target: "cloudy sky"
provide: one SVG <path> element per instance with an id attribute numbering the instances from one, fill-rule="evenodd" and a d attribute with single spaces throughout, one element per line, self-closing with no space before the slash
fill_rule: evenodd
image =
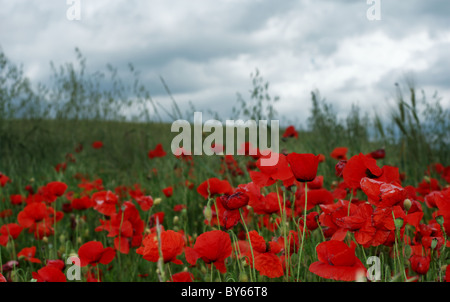
<path id="1" fill-rule="evenodd" d="M 450 0 L 381 0 L 380 11 L 381 20 L 369 21 L 366 12 L 371 7 L 366 0 L 300 0 L 296 1 L 252 0 L 81 0 L 80 20 L 68 21 L 67 11 L 71 7 L 64 1 L 0 0 L 0 46 L 11 61 L 23 65 L 25 73 L 34 82 L 47 82 L 51 73 L 49 62 L 53 61 L 57 65 L 76 60 L 74 50 L 78 46 L 87 59 L 89 71 L 104 70 L 107 63 L 111 63 L 125 73 L 127 64 L 132 62 L 141 73 L 141 78 L 154 98 L 160 102 L 169 102 L 159 76 L 164 78 L 181 107 L 185 109 L 190 100 L 197 109 L 218 111 L 223 119 L 229 118 L 238 91 L 248 100 L 251 84 L 250 74 L 258 67 L 264 79 L 270 82 L 270 95 L 281 97 L 276 110 L 288 121 L 303 122 L 309 114 L 311 90 L 318 89 L 341 116 L 345 116 L 352 104 L 357 104 L 365 111 L 383 113 L 392 101 L 395 90 L 394 82 L 402 82 L 406 74 L 414 79 L 417 87 L 424 90 L 430 96 L 437 90 L 443 98 L 442 102 L 445 107 L 450 107 Z"/>

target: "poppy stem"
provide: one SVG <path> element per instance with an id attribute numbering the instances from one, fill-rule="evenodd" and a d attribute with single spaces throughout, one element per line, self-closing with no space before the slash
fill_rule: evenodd
<path id="1" fill-rule="evenodd" d="M 354 193 L 354 189 L 352 187 L 351 194 L 348 206 L 348 216 L 350 216 L 350 212 L 351 204 L 353 197 Z"/>
<path id="2" fill-rule="evenodd" d="M 307 207 L 307 192 L 308 194 L 307 182 L 305 182 L 305 203 L 303 219 L 304 223 L 303 227 L 301 243 L 299 254 L 298 266 L 297 277 L 297 281 L 300 280 L 300 271 L 302 256 L 304 242 L 306 230 L 306 225 Z"/>
<path id="3" fill-rule="evenodd" d="M 244 226 L 248 240 L 252 257 L 252 265 L 253 277 L 251 273 L 250 275 L 252 276 L 252 279 L 256 280 L 255 262 L 255 260 L 252 245 L 247 226 L 243 217 L 241 208 L 240 207 L 239 211 L 242 223 Z"/>

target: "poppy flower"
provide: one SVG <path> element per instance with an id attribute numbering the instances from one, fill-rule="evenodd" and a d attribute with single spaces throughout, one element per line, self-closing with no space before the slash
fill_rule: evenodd
<path id="1" fill-rule="evenodd" d="M 3 187 L 7 184 L 5 183 L 7 183 L 11 182 L 10 178 L 2 173 L 0 171 L 0 186 Z"/>
<path id="2" fill-rule="evenodd" d="M 55 260 L 47 260 L 46 265 L 47 266 L 52 266 L 60 270 L 61 271 L 63 271 L 65 267 L 65 263 L 61 260 L 57 259 Z"/>
<path id="3" fill-rule="evenodd" d="M 17 255 L 18 258 L 22 257 L 26 260 L 33 263 L 41 263 L 41 261 L 39 259 L 35 258 L 36 248 L 37 247 L 33 246 L 28 248 L 23 248 Z"/>
<path id="4" fill-rule="evenodd" d="M 0 273 L 0 283 L 5 282 L 7 282 L 6 278 Z"/>
<path id="5" fill-rule="evenodd" d="M 206 199 L 208 199 L 208 197 L 213 197 L 214 195 L 221 194 L 232 194 L 233 190 L 231 186 L 227 180 L 220 180 L 217 178 L 211 178 L 201 183 L 197 188 L 197 192 L 201 195 Z"/>
<path id="6" fill-rule="evenodd" d="M 248 238 L 250 238 L 251 246 L 251 250 L 247 240 L 245 243 L 241 244 L 242 248 L 241 252 L 246 258 L 250 263 L 250 265 L 256 269 L 262 276 L 266 276 L 270 278 L 277 278 L 283 276 L 284 274 L 282 261 L 280 259 L 276 254 L 281 252 L 284 242 L 279 243 L 272 241 L 267 244 L 263 237 L 259 235 L 256 231 L 250 231 Z M 254 264 L 252 259 L 254 258 Z"/>
<path id="7" fill-rule="evenodd" d="M 159 157 L 162 157 L 166 156 L 166 152 L 164 150 L 162 146 L 162 144 L 157 144 L 157 145 L 154 150 L 150 150 L 148 153 L 148 157 L 151 159 Z"/>
<path id="8" fill-rule="evenodd" d="M 53 207 L 47 207 L 44 203 L 40 202 L 32 202 L 25 207 L 18 215 L 17 219 L 19 224 L 24 228 L 28 228 L 28 233 L 34 233 L 35 238 L 41 239 L 45 236 L 52 235 L 54 231 L 53 228 L 54 221 L 59 222 L 64 216 L 62 212 L 57 212 L 55 213 Z"/>
<path id="9" fill-rule="evenodd" d="M 344 180 L 346 184 L 349 188 L 354 189 L 360 188 L 361 179 L 365 177 L 371 178 L 373 179 L 382 176 L 383 170 L 377 166 L 375 159 L 368 157 L 361 153 L 352 157 L 348 160 L 343 170 L 343 174 Z"/>
<path id="10" fill-rule="evenodd" d="M 290 153 L 287 157 L 287 161 L 289 162 L 291 169 L 297 181 L 302 182 L 308 182 L 312 181 L 316 178 L 319 161 L 319 156 L 312 154 L 306 154 Z"/>
<path id="11" fill-rule="evenodd" d="M 412 255 L 409 260 L 411 265 L 411 269 L 418 274 L 423 275 L 425 275 L 428 271 L 430 267 L 430 264 L 431 260 L 430 256 L 414 255 Z"/>
<path id="12" fill-rule="evenodd" d="M 363 191 L 368 197 L 368 202 L 378 207 L 391 207 L 403 202 L 407 198 L 407 194 L 406 190 L 401 187 L 391 184 L 386 183 L 365 177 L 360 181 L 360 186 Z"/>
<path id="13" fill-rule="evenodd" d="M 331 152 L 330 157 L 331 157 L 338 160 L 347 160 L 347 156 L 346 156 L 348 149 L 347 147 L 337 147 Z"/>
<path id="14" fill-rule="evenodd" d="M 92 200 L 94 204 L 94 209 L 103 214 L 107 216 L 110 216 L 116 212 L 116 206 L 118 203 L 118 196 L 110 191 L 100 191 L 102 192 L 97 192 L 92 195 Z"/>
<path id="15" fill-rule="evenodd" d="M 103 147 L 103 142 L 101 141 L 96 141 L 92 143 L 92 147 L 95 149 L 99 149 Z"/>
<path id="16" fill-rule="evenodd" d="M 181 260 L 175 258 L 182 253 L 185 243 L 182 234 L 171 230 L 166 231 L 162 231 L 160 237 L 160 242 L 158 241 L 158 237 L 156 233 L 149 234 L 142 242 L 143 246 L 137 250 L 137 253 L 143 255 L 143 259 L 153 262 L 157 262 L 160 257 L 160 249 L 161 249 L 164 262 L 165 263 L 171 262 L 177 264 L 183 264 Z"/>
<path id="17" fill-rule="evenodd" d="M 53 266 L 47 266 L 42 268 L 36 272 L 32 272 L 32 277 L 38 281 L 36 282 L 66 282 L 66 277 L 64 273 L 60 270 L 57 268 Z"/>
<path id="18" fill-rule="evenodd" d="M 89 197 L 90 196 L 84 196 L 80 198 L 74 198 L 71 202 L 71 207 L 76 210 L 85 210 L 90 208 L 94 205 L 92 201 Z"/>
<path id="19" fill-rule="evenodd" d="M 220 197 L 220 200 L 223 206 L 226 210 L 235 210 L 243 207 L 247 205 L 249 201 L 249 199 L 248 195 L 241 191 L 238 191 L 230 195 L 224 195 Z"/>
<path id="20" fill-rule="evenodd" d="M 384 149 L 379 149 L 377 150 L 370 152 L 372 153 L 367 154 L 367 156 L 375 159 L 381 159 L 385 158 L 385 154 L 386 154 Z"/>
<path id="21" fill-rule="evenodd" d="M 14 241 L 19 236 L 23 228 L 20 225 L 13 223 L 5 225 L 3 225 L 0 229 L 0 245 L 1 245 L 6 247 L 9 237 L 11 237 Z"/>
<path id="22" fill-rule="evenodd" d="M 292 126 L 288 126 L 283 134 L 282 138 L 289 138 L 293 137 L 298 138 L 298 133 L 295 129 L 295 127 L 291 125 Z"/>
<path id="23" fill-rule="evenodd" d="M 171 197 L 173 194 L 173 189 L 172 187 L 168 187 L 166 188 L 165 188 L 162 190 L 165 196 L 167 197 Z"/>
<path id="24" fill-rule="evenodd" d="M 194 248 L 185 247 L 186 259 L 191 265 L 195 265 L 198 258 L 201 258 L 206 264 L 214 263 L 215 267 L 222 273 L 226 273 L 225 259 L 231 256 L 232 251 L 231 240 L 228 233 L 218 230 L 206 232 L 198 236 L 195 243 Z"/>
<path id="25" fill-rule="evenodd" d="M 10 195 L 10 200 L 11 204 L 15 205 L 19 205 L 23 203 L 25 201 L 25 197 L 19 194 L 14 194 Z"/>
<path id="26" fill-rule="evenodd" d="M 89 241 L 81 246 L 78 251 L 78 253 L 80 260 L 80 266 L 83 267 L 89 265 L 95 266 L 99 263 L 104 264 L 109 264 L 115 257 L 116 253 L 114 249 L 110 247 L 104 248 L 102 243 L 97 241 Z"/>
<path id="27" fill-rule="evenodd" d="M 62 196 L 67 189 L 68 188 L 67 184 L 63 183 L 64 182 L 54 181 L 56 182 L 51 182 L 46 185 L 45 188 L 45 189 L 47 193 L 48 194 L 55 197 L 59 197 Z"/>
<path id="28" fill-rule="evenodd" d="M 278 154 L 278 160 L 276 164 L 272 165 L 262 165 L 261 160 L 270 156 L 263 156 L 256 162 L 256 166 L 259 168 L 260 172 L 254 171 L 249 172 L 251 178 L 254 183 L 261 187 L 269 186 L 273 184 L 278 180 L 282 180 L 286 187 L 293 185 L 294 177 L 285 155 L 281 154 Z"/>
<path id="29" fill-rule="evenodd" d="M 194 276 L 192 273 L 188 272 L 181 272 L 179 273 L 173 274 L 171 277 L 171 282 L 193 282 L 194 278 Z"/>
<path id="30" fill-rule="evenodd" d="M 341 281 L 355 281 L 360 274 L 366 275 L 366 269 L 362 262 L 355 255 L 356 244 L 352 241 L 350 247 L 341 241 L 331 240 L 319 244 L 316 248 L 319 261 L 312 263 L 309 268 L 309 271 L 323 278 Z"/>
<path id="31" fill-rule="evenodd" d="M 343 171 L 347 163 L 347 160 L 341 160 L 336 164 L 335 169 L 335 174 L 338 178 L 339 177 L 343 178 Z"/>
<path id="32" fill-rule="evenodd" d="M 316 190 L 312 190 L 308 191 L 307 200 L 307 210 L 309 210 L 313 208 L 317 205 L 324 204 L 329 204 L 333 203 L 334 199 L 333 194 L 327 190 L 325 189 L 318 189 Z M 302 210 L 303 211 L 305 204 L 306 199 L 306 195 L 304 191 L 303 192 L 300 197 L 301 198 L 296 199 L 295 204 L 296 211 L 297 211 L 300 215 Z"/>

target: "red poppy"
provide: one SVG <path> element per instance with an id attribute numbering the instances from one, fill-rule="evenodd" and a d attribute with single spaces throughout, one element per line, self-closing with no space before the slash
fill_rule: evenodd
<path id="1" fill-rule="evenodd" d="M 68 187 L 65 183 L 56 181 L 55 182 L 51 182 L 47 184 L 44 188 L 45 188 L 47 194 L 52 195 L 50 196 L 58 197 L 62 196 L 67 189 Z"/>
<path id="2" fill-rule="evenodd" d="M 356 155 L 349 159 L 345 166 L 343 173 L 344 180 L 346 184 L 349 188 L 355 189 L 360 188 L 360 183 L 362 178 L 366 177 L 373 178 L 377 178 L 381 176 L 383 172 L 383 170 L 377 166 L 375 159 L 367 157 L 361 153 L 358 155 Z"/>
<path id="3" fill-rule="evenodd" d="M 10 200 L 11 204 L 15 205 L 19 205 L 23 203 L 25 201 L 25 197 L 19 194 L 14 194 L 10 195 Z"/>
<path id="4" fill-rule="evenodd" d="M 26 260 L 33 263 L 41 263 L 41 261 L 39 259 L 35 258 L 36 248 L 37 247 L 33 246 L 28 248 L 23 248 L 17 255 L 18 258 L 22 257 Z"/>
<path id="5" fill-rule="evenodd" d="M 170 281 L 173 282 L 192 282 L 194 281 L 194 277 L 192 273 L 188 272 L 181 272 L 179 273 L 173 274 Z"/>
<path id="6" fill-rule="evenodd" d="M 306 154 L 290 153 L 287 157 L 287 161 L 289 162 L 291 169 L 297 181 L 302 182 L 308 182 L 312 181 L 316 178 L 319 161 L 319 156 L 312 154 Z"/>
<path id="7" fill-rule="evenodd" d="M 0 273 L 0 283 L 5 282 L 7 282 L 6 278 Z"/>
<path id="8" fill-rule="evenodd" d="M 294 126 L 290 125 L 292 126 L 287 127 L 282 137 L 284 138 L 293 137 L 298 138 L 298 133 L 295 129 Z"/>
<path id="9" fill-rule="evenodd" d="M 267 244 L 263 237 L 259 235 L 256 231 L 250 231 L 249 236 L 251 244 L 251 250 L 247 240 L 245 243 L 241 243 L 242 248 L 241 253 L 249 261 L 251 266 L 255 268 L 262 276 L 266 276 L 270 278 L 277 278 L 284 275 L 282 260 L 275 254 L 280 253 L 285 242 L 279 243 L 272 241 Z M 254 256 L 254 264 L 252 260 Z"/>
<path id="10" fill-rule="evenodd" d="M 60 270 L 61 271 L 63 271 L 65 267 L 65 263 L 61 260 L 57 260 L 59 259 L 55 260 L 47 260 L 46 265 L 47 266 L 51 266 L 56 268 Z"/>
<path id="11" fill-rule="evenodd" d="M 71 202 L 71 207 L 76 210 L 85 210 L 92 207 L 94 204 L 91 199 L 87 196 L 84 196 L 80 198 L 74 198 Z"/>
<path id="12" fill-rule="evenodd" d="M 52 235 L 54 231 L 53 228 L 53 224 L 61 220 L 64 216 L 62 212 L 57 212 L 55 213 L 53 207 L 47 207 L 44 203 L 40 202 L 32 202 L 25 207 L 18 215 L 17 219 L 19 224 L 24 228 L 28 228 L 29 233 L 34 233 L 35 238 L 41 239 L 45 236 Z"/>
<path id="13" fill-rule="evenodd" d="M 201 183 L 197 188 L 197 192 L 201 195 L 206 199 L 208 199 L 208 197 L 212 197 L 215 195 L 220 194 L 218 195 L 225 194 L 232 194 L 233 190 L 231 186 L 227 180 L 220 180 L 217 178 L 211 178 Z"/>
<path id="14" fill-rule="evenodd" d="M 167 197 L 171 197 L 173 194 L 173 189 L 172 187 L 168 187 L 166 188 L 165 188 L 162 190 L 165 196 Z"/>
<path id="15" fill-rule="evenodd" d="M 309 271 L 323 278 L 344 281 L 354 281 L 361 275 L 366 275 L 366 269 L 363 264 L 355 255 L 356 244 L 352 241 L 349 248 L 344 242 L 332 240 L 331 241 L 321 242 L 316 248 L 319 261 L 312 263 L 309 268 Z"/>
<path id="16" fill-rule="evenodd" d="M 106 265 L 110 263 L 115 257 L 116 253 L 114 249 L 110 247 L 104 248 L 102 243 L 97 241 L 89 241 L 81 246 L 78 251 L 78 253 L 80 260 L 80 266 L 83 267 L 89 265 L 95 266 L 99 263 Z"/>
<path id="17" fill-rule="evenodd" d="M 347 160 L 347 156 L 346 156 L 348 149 L 347 147 L 337 147 L 331 152 L 330 157 L 331 157 L 338 160 Z"/>
<path id="18" fill-rule="evenodd" d="M 318 189 L 316 190 L 312 190 L 308 191 L 307 198 L 307 210 L 309 210 L 313 208 L 317 205 L 324 204 L 329 204 L 333 203 L 334 199 L 333 194 L 327 190 L 325 189 Z M 306 195 L 304 191 L 303 192 L 300 197 L 301 198 L 296 199 L 295 203 L 295 207 L 298 215 L 302 213 L 300 212 L 304 210 L 304 208 L 306 199 Z"/>
<path id="19" fill-rule="evenodd" d="M 14 223 L 9 223 L 11 224 L 3 225 L 0 229 L 0 245 L 1 245 L 6 247 L 8 240 L 11 237 L 14 241 L 19 236 L 23 228 L 19 225 Z"/>
<path id="20" fill-rule="evenodd" d="M 407 192 L 401 187 L 364 177 L 360 183 L 361 188 L 368 197 L 368 202 L 378 207 L 391 207 L 399 204 L 403 202 L 407 197 Z"/>
<path id="21" fill-rule="evenodd" d="M 36 282 L 66 282 L 66 277 L 64 273 L 60 270 L 57 268 L 53 266 L 47 266 L 42 268 L 36 273 L 37 272 L 32 272 L 32 277 L 38 281 Z"/>
<path id="22" fill-rule="evenodd" d="M 372 153 L 367 154 L 367 156 L 375 159 L 381 159 L 385 158 L 385 150 L 383 149 L 379 149 L 377 150 L 370 152 Z"/>
<path id="23" fill-rule="evenodd" d="M 99 149 L 103 147 L 103 142 L 101 141 L 96 141 L 92 143 L 92 147 L 95 149 Z"/>
<path id="24" fill-rule="evenodd" d="M 247 205 L 249 201 L 249 196 L 242 191 L 236 191 L 236 192 L 230 195 L 224 195 L 220 197 L 220 201 L 225 209 L 228 210 L 235 210 L 243 207 Z"/>
<path id="25" fill-rule="evenodd" d="M 177 264 L 183 264 L 181 260 L 175 258 L 182 253 L 185 243 L 182 234 L 171 230 L 161 231 L 160 240 L 159 244 L 157 233 L 153 233 L 144 238 L 143 243 L 142 241 L 143 246 L 137 250 L 137 253 L 143 255 L 143 259 L 153 262 L 157 262 L 160 257 L 160 249 L 161 249 L 164 262 L 166 263 L 171 262 Z"/>
<path id="26" fill-rule="evenodd" d="M 430 267 L 431 258 L 429 254 L 430 254 L 430 250 L 425 248 L 425 251 L 421 245 L 417 245 L 415 246 L 411 246 L 412 254 L 409 260 L 411 265 L 411 269 L 418 274 L 423 275 L 425 275 L 428 271 Z"/>
<path id="27" fill-rule="evenodd" d="M 3 187 L 7 184 L 5 183 L 11 182 L 10 178 L 5 175 L 4 174 L 0 172 L 0 183 L 1 187 Z"/>
<path id="28" fill-rule="evenodd" d="M 154 150 L 150 150 L 148 153 L 148 157 L 151 159 L 159 157 L 163 157 L 166 156 L 166 152 L 164 150 L 162 146 L 162 144 L 158 144 L 155 148 Z"/>
<path id="29" fill-rule="evenodd" d="M 214 263 L 215 267 L 222 273 L 226 273 L 225 259 L 231 256 L 232 250 L 231 241 L 228 233 L 218 230 L 206 232 L 198 236 L 195 244 L 193 248 L 186 247 L 185 251 L 186 253 L 186 259 L 190 264 L 194 265 L 199 257 L 207 264 Z"/>
<path id="30" fill-rule="evenodd" d="M 261 172 L 253 171 L 249 172 L 251 178 L 254 183 L 261 187 L 269 186 L 273 184 L 278 180 L 282 180 L 285 186 L 291 186 L 294 180 L 294 176 L 289 166 L 285 155 L 281 154 L 278 154 L 278 160 L 276 164 L 272 165 L 262 165 L 261 160 L 270 156 L 263 156 L 256 162 L 256 166 L 258 167 Z"/>
<path id="31" fill-rule="evenodd" d="M 110 216 L 116 212 L 116 206 L 118 203 L 118 196 L 110 191 L 100 191 L 102 192 L 97 192 L 92 195 L 92 200 L 94 204 L 94 209 L 103 214 L 107 216 Z"/>

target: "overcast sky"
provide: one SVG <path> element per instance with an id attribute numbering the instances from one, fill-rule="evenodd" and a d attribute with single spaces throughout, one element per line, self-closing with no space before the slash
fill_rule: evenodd
<path id="1" fill-rule="evenodd" d="M 131 61 L 141 73 L 141 78 L 154 98 L 162 102 L 169 100 L 158 77 L 164 78 L 182 108 L 186 108 L 190 100 L 197 109 L 218 111 L 224 119 L 228 118 L 239 91 L 247 99 L 251 84 L 250 73 L 258 68 L 265 80 L 270 82 L 270 94 L 281 97 L 276 110 L 290 121 L 303 122 L 310 113 L 310 90 L 318 89 L 342 117 L 355 103 L 368 112 L 382 112 L 394 95 L 394 82 L 401 82 L 405 74 L 413 75 L 417 86 L 430 96 L 437 90 L 443 98 L 443 105 L 450 108 L 450 0 L 381 0 L 381 20 L 368 21 L 367 10 L 371 7 L 366 0 L 274 1 L 270 0 L 126 0 L 81 0 L 80 21 L 69 21 L 66 15 L 69 5 L 63 0 L 34 1 L 30 0 L 0 0 L 0 47 L 13 62 L 23 65 L 25 73 L 35 82 L 47 82 L 50 75 L 50 60 L 58 65 L 75 60 L 74 48 L 78 47 L 87 59 L 89 71 L 105 70 L 106 63 L 110 63 L 126 73 L 126 65 Z"/>

